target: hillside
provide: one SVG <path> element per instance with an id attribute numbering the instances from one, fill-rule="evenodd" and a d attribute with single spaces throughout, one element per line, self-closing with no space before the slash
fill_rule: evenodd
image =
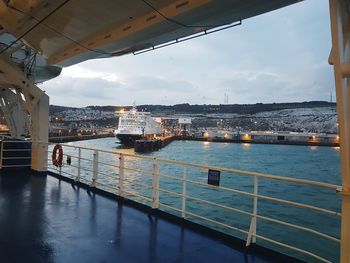
<path id="1" fill-rule="evenodd" d="M 149 111 L 154 114 L 160 113 L 183 114 L 199 114 L 222 113 L 250 114 L 262 112 L 273 111 L 286 109 L 309 108 L 331 107 L 335 107 L 337 104 L 324 101 L 310 101 L 308 102 L 277 103 L 263 104 L 265 103 L 247 104 L 230 104 L 208 105 L 207 104 L 201 105 L 196 104 L 192 105 L 187 103 L 172 105 L 137 105 L 138 110 L 143 111 Z M 122 108 L 129 110 L 132 106 L 88 106 L 87 108 L 104 111 L 116 111 Z M 50 108 L 50 112 L 56 112 L 71 108 L 72 107 L 66 107 L 51 105 Z"/>

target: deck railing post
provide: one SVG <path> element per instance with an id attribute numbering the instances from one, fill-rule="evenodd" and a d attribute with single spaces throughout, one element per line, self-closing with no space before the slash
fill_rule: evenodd
<path id="1" fill-rule="evenodd" d="M 98 174 L 98 160 L 99 154 L 97 150 L 94 150 L 93 157 L 93 173 L 92 182 L 91 186 L 94 187 L 96 187 L 96 183 Z"/>
<path id="2" fill-rule="evenodd" d="M 257 198 L 258 192 L 258 177 L 256 176 L 254 176 L 254 186 L 253 195 L 254 193 L 253 202 L 253 215 L 251 219 L 251 223 L 250 226 L 246 243 L 246 246 L 248 246 L 252 243 L 256 243 L 257 221 L 257 214 L 258 196 Z"/>
<path id="3" fill-rule="evenodd" d="M 182 179 L 182 210 L 181 214 L 182 218 L 185 218 L 186 214 L 186 176 L 187 170 L 186 172 L 186 167 L 184 167 Z"/>
<path id="4" fill-rule="evenodd" d="M 3 145 L 4 141 L 1 141 L 1 145 L 0 160 L 0 169 L 2 169 L 3 159 Z"/>
<path id="5" fill-rule="evenodd" d="M 119 184 L 118 195 L 121 197 L 123 197 L 124 193 L 123 194 L 124 190 L 124 155 L 120 154 L 119 159 Z"/>
<path id="6" fill-rule="evenodd" d="M 334 66 L 334 75 L 336 95 L 336 104 L 338 117 L 340 150 L 340 154 L 342 181 L 342 202 L 341 225 L 340 261 L 342 263 L 350 263 L 350 177 L 350 119 L 350 40 L 349 36 L 350 32 L 350 18 L 348 1 L 336 0 L 330 0 L 329 3 L 330 18 L 331 24 L 332 46 L 331 53 L 329 57 L 330 64 Z"/>
<path id="7" fill-rule="evenodd" d="M 152 182 L 152 208 L 154 208 L 154 209 L 159 207 L 159 164 L 156 158 L 154 158 L 153 163 Z"/>
<path id="8" fill-rule="evenodd" d="M 76 181 L 79 182 L 80 182 L 81 170 L 81 148 L 78 148 L 78 165 L 77 170 L 78 168 L 77 173 Z"/>

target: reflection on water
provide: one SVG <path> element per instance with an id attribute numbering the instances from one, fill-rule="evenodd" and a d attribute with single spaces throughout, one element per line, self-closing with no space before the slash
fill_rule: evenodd
<path id="1" fill-rule="evenodd" d="M 251 145 L 250 143 L 244 143 L 242 144 L 243 148 L 244 149 L 249 149 Z"/>
<path id="2" fill-rule="evenodd" d="M 317 151 L 318 150 L 318 146 L 309 146 L 312 151 Z"/>

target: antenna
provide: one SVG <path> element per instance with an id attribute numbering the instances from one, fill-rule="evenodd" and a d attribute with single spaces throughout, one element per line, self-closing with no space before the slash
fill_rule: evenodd
<path id="1" fill-rule="evenodd" d="M 224 104 L 228 104 L 228 90 L 226 90 L 224 94 Z"/>

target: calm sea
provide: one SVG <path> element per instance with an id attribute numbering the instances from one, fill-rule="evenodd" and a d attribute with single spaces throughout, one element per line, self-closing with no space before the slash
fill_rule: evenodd
<path id="1" fill-rule="evenodd" d="M 306 179 L 340 185 L 341 181 L 339 158 L 339 148 L 310 146 L 273 145 L 221 143 L 186 141 L 174 141 L 163 149 L 144 155 L 174 160 L 270 174 L 289 177 Z M 259 215 L 265 216 L 314 229 L 338 238 L 340 234 L 340 218 L 305 209 L 270 201 L 258 200 L 258 211 Z M 341 197 L 331 190 L 259 178 L 259 194 L 305 203 L 340 212 L 341 204 Z M 335 242 L 298 230 L 258 219 L 257 226 L 257 234 L 313 252 L 331 261 L 339 261 L 339 245 Z M 249 231 L 250 217 L 238 213 L 199 203 L 194 200 L 187 200 L 186 205 L 187 209 L 199 215 L 208 217 L 215 221 L 230 224 Z M 201 198 L 214 202 L 241 209 L 248 212 L 252 212 L 252 198 L 232 193 L 223 193 L 214 189 L 205 190 L 197 185 L 188 186 L 187 194 L 196 198 Z M 237 174 L 221 173 L 221 185 L 239 190 L 252 192 L 253 186 L 253 181 L 252 177 Z M 120 150 L 121 147 L 113 137 L 93 140 L 74 142 L 68 143 L 72 145 L 108 150 Z M 150 191 L 137 184 L 151 184 L 150 176 L 139 177 L 136 172 L 130 170 L 126 175 L 129 181 L 128 189 L 150 197 Z M 171 164 L 161 164 L 159 173 L 181 178 L 184 168 Z M 186 170 L 188 179 L 206 183 L 207 177 L 207 170 L 190 168 Z M 181 194 L 181 181 L 177 181 L 167 178 L 161 178 L 160 187 Z M 181 208 L 181 197 L 160 192 L 160 202 Z M 126 166 L 135 169 L 143 169 L 151 171 L 151 163 L 132 159 L 126 161 Z M 311 262 L 318 262 L 307 256 L 302 256 L 289 250 L 258 240 L 259 244 L 273 248 Z M 235 231 L 225 229 L 208 224 L 209 226 L 244 239 L 247 237 Z M 100 166 L 99 170 L 112 175 L 118 175 L 118 168 L 104 167 Z M 113 157 L 101 154 L 99 160 L 114 163 Z M 115 182 L 105 179 L 104 183 L 115 186 Z M 84 166 L 92 168 L 92 163 L 87 161 Z M 92 175 L 87 171 L 82 176 L 88 177 Z M 198 221 L 198 219 L 187 216 L 189 220 Z M 63 170 L 73 169 L 68 166 L 64 166 Z M 76 155 L 72 149 L 69 154 Z M 161 208 L 168 211 L 166 207 Z"/>

